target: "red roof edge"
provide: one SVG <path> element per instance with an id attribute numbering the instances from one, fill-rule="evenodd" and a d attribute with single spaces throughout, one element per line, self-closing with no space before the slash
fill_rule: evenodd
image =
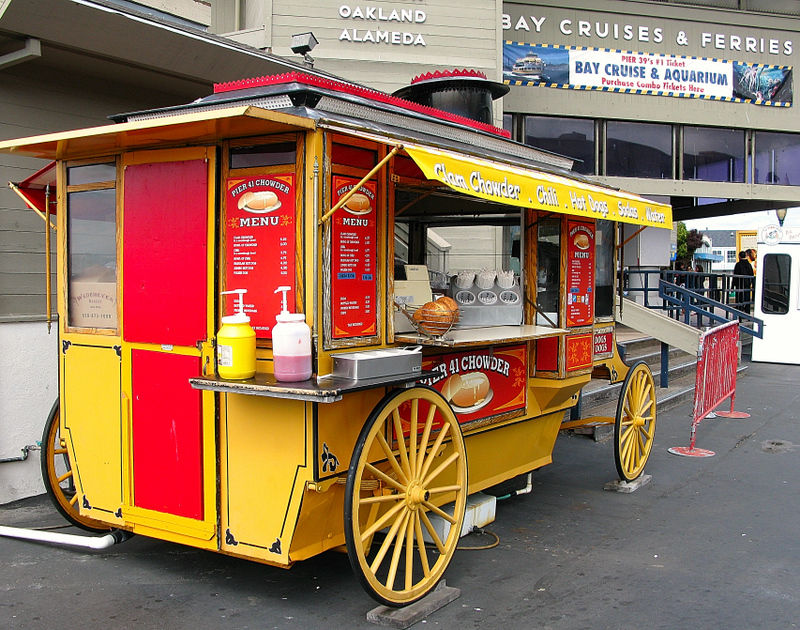
<path id="1" fill-rule="evenodd" d="M 421 105 L 372 89 L 345 82 L 300 72 L 292 71 L 283 74 L 259 77 L 215 84 L 214 89 L 215 94 L 230 92 L 252 88 L 290 83 L 294 82 L 327 89 L 410 110 L 504 137 L 510 138 L 510 133 L 503 129 L 455 114 L 427 106 Z"/>

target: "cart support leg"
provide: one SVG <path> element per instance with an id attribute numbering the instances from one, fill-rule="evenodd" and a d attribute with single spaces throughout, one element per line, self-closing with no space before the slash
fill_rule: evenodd
<path id="1" fill-rule="evenodd" d="M 660 385 L 661 388 L 667 388 L 669 385 L 669 346 L 666 342 L 661 342 L 661 358 Z"/>
<path id="2" fill-rule="evenodd" d="M 576 421 L 581 419 L 582 415 L 582 391 L 578 393 L 578 399 L 576 405 L 570 409 L 570 421 Z"/>

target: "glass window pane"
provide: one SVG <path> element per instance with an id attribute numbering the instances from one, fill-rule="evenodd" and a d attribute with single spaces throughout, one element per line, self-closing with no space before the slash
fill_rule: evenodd
<path id="1" fill-rule="evenodd" d="M 503 129 L 508 132 L 513 134 L 513 129 L 512 114 L 503 114 Z"/>
<path id="2" fill-rule="evenodd" d="M 536 323 L 540 325 L 558 325 L 559 307 L 561 256 L 560 244 L 561 224 L 560 219 L 551 218 L 539 220 L 537 259 L 537 310 Z"/>
<path id="3" fill-rule="evenodd" d="M 754 183 L 761 184 L 800 185 L 800 134 L 777 133 L 767 132 L 755 132 L 755 164 Z"/>
<path id="4" fill-rule="evenodd" d="M 686 126 L 684 130 L 683 171 L 683 179 L 725 182 L 745 182 L 745 130 L 727 129 L 718 129 Z"/>
<path id="5" fill-rule="evenodd" d="M 614 297 L 614 229 L 615 225 L 612 221 L 598 220 L 596 224 L 595 242 L 596 246 L 595 259 L 596 263 L 595 276 L 595 317 L 608 317 L 613 315 Z"/>
<path id="6" fill-rule="evenodd" d="M 92 164 L 70 167 L 67 171 L 68 175 L 67 180 L 68 185 L 78 185 L 105 182 L 114 182 L 116 178 L 116 167 L 114 162 L 109 163 Z"/>
<path id="7" fill-rule="evenodd" d="M 116 189 L 111 189 L 74 192 L 68 194 L 67 221 L 69 292 L 68 326 L 115 329 L 117 325 L 116 288 Z"/>
<path id="8" fill-rule="evenodd" d="M 766 254 L 760 269 L 762 277 L 762 299 L 761 306 L 762 312 L 772 314 L 788 314 L 789 306 L 791 267 L 791 256 L 787 254 Z"/>
<path id="9" fill-rule="evenodd" d="M 573 167 L 573 171 L 584 174 L 595 174 L 595 144 L 594 121 L 586 119 L 532 116 L 525 116 L 525 144 L 573 158 L 577 160 Z"/>
<path id="10" fill-rule="evenodd" d="M 620 122 L 608 121 L 607 128 L 606 175 L 613 176 L 667 179 L 672 179 L 672 129 L 670 125 L 660 124 Z"/>
<path id="11" fill-rule="evenodd" d="M 231 169 L 264 167 L 295 163 L 296 151 L 296 145 L 293 141 L 273 144 L 244 147 L 232 148 L 230 152 Z"/>

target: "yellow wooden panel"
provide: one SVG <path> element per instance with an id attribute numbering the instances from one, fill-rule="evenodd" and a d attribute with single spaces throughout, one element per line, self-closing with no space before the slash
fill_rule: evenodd
<path id="1" fill-rule="evenodd" d="M 221 439 L 221 549 L 246 557 L 263 558 L 272 563 L 289 564 L 288 553 L 306 481 L 312 479 L 313 463 L 310 459 L 311 425 L 311 403 L 246 395 L 229 394 L 221 397 L 222 414 Z"/>
<path id="2" fill-rule="evenodd" d="M 81 513 L 108 521 L 122 505 L 123 489 L 121 389 L 120 359 L 113 348 L 71 345 L 64 356 L 64 362 L 62 422 L 65 433 L 69 434 L 73 450 L 72 465 L 80 495 Z M 98 515 L 97 510 L 105 513 L 102 517 Z"/>
<path id="3" fill-rule="evenodd" d="M 476 492 L 552 462 L 552 452 L 564 412 L 557 412 L 548 415 L 512 424 L 496 429 L 465 436 L 468 463 L 469 487 L 469 494 Z"/>

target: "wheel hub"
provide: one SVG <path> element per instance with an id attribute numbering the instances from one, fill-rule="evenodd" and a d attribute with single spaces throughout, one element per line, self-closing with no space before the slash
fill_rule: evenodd
<path id="1" fill-rule="evenodd" d="M 416 510 L 424 501 L 428 501 L 430 497 L 430 493 L 424 488 L 417 481 L 413 481 L 408 487 L 406 495 L 406 502 L 410 510 Z"/>

